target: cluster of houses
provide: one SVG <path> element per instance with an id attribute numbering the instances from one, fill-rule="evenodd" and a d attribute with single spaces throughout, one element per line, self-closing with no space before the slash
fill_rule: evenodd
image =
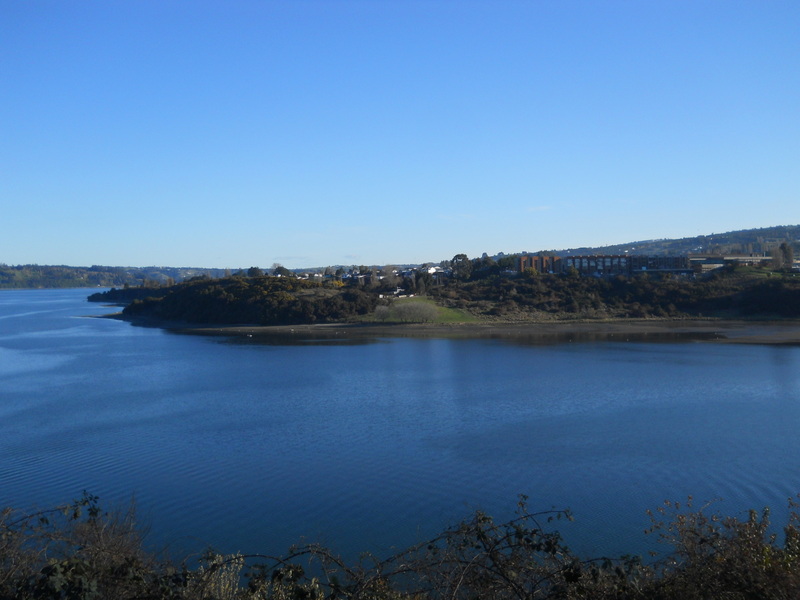
<path id="1" fill-rule="evenodd" d="M 423 265 L 423 266 L 383 269 L 375 269 L 363 270 L 356 268 L 345 269 L 341 268 L 334 272 L 304 272 L 296 273 L 297 278 L 319 281 L 339 281 L 347 285 L 367 286 L 388 277 L 401 281 L 406 278 L 415 279 L 419 273 L 429 274 L 433 281 L 437 282 L 451 275 L 451 271 L 440 266 Z"/>
<path id="2" fill-rule="evenodd" d="M 676 256 L 665 255 L 653 256 L 625 254 L 621 255 L 595 255 L 565 256 L 538 254 L 524 254 L 516 256 L 515 272 L 521 273 L 531 269 L 541 273 L 567 273 L 574 272 L 582 276 L 606 277 L 619 276 L 629 277 L 644 273 L 657 276 L 667 274 L 686 277 L 702 274 L 729 265 L 761 266 L 769 264 L 772 258 L 764 253 L 745 254 L 695 254 Z M 415 279 L 420 272 L 429 275 L 433 281 L 440 281 L 453 275 L 450 268 L 427 264 L 422 266 L 385 269 L 376 269 L 340 268 L 335 271 L 295 273 L 297 277 L 318 281 L 335 280 L 347 285 L 370 285 L 386 278 L 394 278 L 399 282 L 407 278 Z"/>

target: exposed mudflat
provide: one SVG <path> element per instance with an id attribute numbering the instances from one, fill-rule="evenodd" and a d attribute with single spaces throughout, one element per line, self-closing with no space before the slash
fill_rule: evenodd
<path id="1" fill-rule="evenodd" d="M 282 338 L 293 337 L 299 340 L 317 340 L 374 337 L 486 338 L 517 338 L 534 343 L 555 343 L 575 341 L 699 341 L 722 343 L 757 344 L 800 344 L 800 321 L 695 320 L 629 320 L 561 322 L 430 324 L 328 324 L 269 326 L 251 326 L 247 325 L 213 326 L 133 320 L 134 324 L 163 327 L 175 331 L 200 335 L 258 338 Z"/>

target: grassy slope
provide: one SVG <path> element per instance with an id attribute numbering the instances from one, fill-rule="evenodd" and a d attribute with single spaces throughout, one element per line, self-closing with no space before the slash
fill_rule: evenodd
<path id="1" fill-rule="evenodd" d="M 381 315 L 374 312 L 361 318 L 359 322 L 370 323 L 384 323 L 389 324 L 402 323 L 454 324 L 479 322 L 484 320 L 463 310 L 441 306 L 429 297 L 416 296 L 407 298 L 399 298 L 391 302 L 388 312 Z M 425 310 L 410 310 L 404 314 L 401 307 L 425 307 Z"/>

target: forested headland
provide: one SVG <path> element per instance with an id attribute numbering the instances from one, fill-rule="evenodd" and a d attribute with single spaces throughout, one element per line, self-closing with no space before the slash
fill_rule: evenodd
<path id="1" fill-rule="evenodd" d="M 210 324 L 252 324 L 267 325 L 340 322 L 367 315 L 374 311 L 380 300 L 378 293 L 369 293 L 356 288 L 345 288 L 334 283 L 326 284 L 289 277 L 262 276 L 251 277 L 232 277 L 219 279 L 199 278 L 179 284 L 146 290 L 115 290 L 91 296 L 92 300 L 120 302 L 130 301 L 122 313 L 129 317 L 145 317 L 168 321 Z"/>
<path id="2" fill-rule="evenodd" d="M 346 285 L 334 280 L 319 282 L 286 276 L 242 275 L 218 279 L 203 277 L 169 286 L 130 287 L 93 295 L 90 300 L 128 304 L 122 313 L 129 318 L 142 317 L 166 321 L 220 325 L 234 324 L 277 325 L 379 321 L 390 321 L 412 294 L 425 299 L 433 311 L 404 311 L 403 321 L 436 322 L 436 309 L 456 311 L 464 317 L 462 321 L 525 322 L 619 319 L 740 318 L 782 319 L 800 317 L 800 277 L 791 272 L 777 272 L 761 268 L 730 266 L 698 278 L 637 276 L 604 278 L 579 276 L 574 273 L 546 274 L 534 272 L 512 273 L 474 271 L 467 277 L 454 276 L 433 281 L 425 274 L 388 283 Z"/>

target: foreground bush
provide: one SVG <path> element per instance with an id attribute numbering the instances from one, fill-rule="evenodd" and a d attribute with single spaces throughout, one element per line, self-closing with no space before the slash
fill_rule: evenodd
<path id="1" fill-rule="evenodd" d="M 256 599 L 471 599 L 711 599 L 800 598 L 800 533 L 796 503 L 784 529 L 783 544 L 769 530 L 768 511 L 752 513 L 743 521 L 672 502 L 651 513 L 652 532 L 668 545 L 669 553 L 646 566 L 636 557 L 585 560 L 574 556 L 549 524 L 555 519 L 571 517 L 567 511 L 529 512 L 522 497 L 516 519 L 499 524 L 483 512 L 430 540 L 381 561 L 369 555 L 350 565 L 322 546 L 311 545 L 293 549 L 284 557 L 205 554 L 196 568 L 179 565 L 144 550 L 132 511 L 108 514 L 98 508 L 96 497 L 86 495 L 80 501 L 55 509 L 25 515 L 9 508 L 0 513 L 0 599 L 202 599 L 213 600 Z"/>

